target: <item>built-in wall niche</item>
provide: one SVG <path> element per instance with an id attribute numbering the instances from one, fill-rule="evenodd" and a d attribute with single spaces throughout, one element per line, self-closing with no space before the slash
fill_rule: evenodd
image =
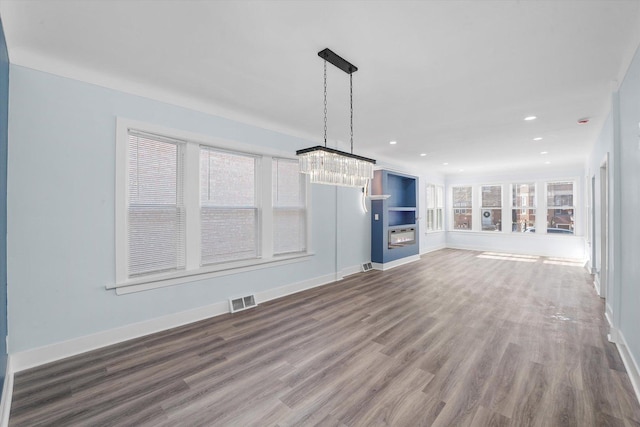
<path id="1" fill-rule="evenodd" d="M 402 263 L 403 258 L 417 258 L 419 253 L 419 245 L 417 197 L 418 181 L 417 177 L 386 170 L 375 171 L 371 187 L 372 225 L 372 260 L 375 268 L 384 269 Z"/>
<path id="2" fill-rule="evenodd" d="M 388 226 L 397 226 L 415 224 L 416 220 L 416 212 L 415 208 L 411 208 L 405 207 L 397 208 L 389 207 L 388 212 Z"/>
<path id="3" fill-rule="evenodd" d="M 399 175 L 389 172 L 387 176 L 387 191 L 390 196 L 388 200 L 388 205 L 390 208 L 397 207 L 416 208 L 417 204 L 416 195 L 417 195 L 416 186 L 417 178 Z"/>

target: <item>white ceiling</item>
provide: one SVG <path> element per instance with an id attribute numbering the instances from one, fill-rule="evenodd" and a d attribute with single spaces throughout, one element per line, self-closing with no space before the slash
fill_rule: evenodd
<path id="1" fill-rule="evenodd" d="M 322 61 L 316 54 L 326 46 L 359 67 L 354 77 L 355 153 L 402 165 L 411 169 L 452 174 L 582 166 L 607 114 L 611 92 L 621 80 L 640 41 L 640 1 L 338 1 L 65 1 L 47 0 L 31 1 L 1 0 L 0 9 L 12 63 L 35 68 L 204 110 L 322 142 Z M 349 140 L 348 75 L 329 64 L 329 145 L 346 149 Z M 588 125 L 577 125 L 577 118 L 592 118 Z M 537 115 L 536 121 L 524 122 L 524 116 Z"/>

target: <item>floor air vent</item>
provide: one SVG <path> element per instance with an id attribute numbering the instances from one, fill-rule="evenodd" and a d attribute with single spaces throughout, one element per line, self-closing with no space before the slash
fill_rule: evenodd
<path id="1" fill-rule="evenodd" d="M 257 305 L 255 301 L 255 295 L 250 295 L 248 296 L 230 299 L 230 309 L 232 313 L 240 311 L 254 307 Z"/>
<path id="2" fill-rule="evenodd" d="M 367 262 L 362 264 L 362 271 L 365 272 L 369 271 L 373 269 L 372 264 L 371 262 Z"/>

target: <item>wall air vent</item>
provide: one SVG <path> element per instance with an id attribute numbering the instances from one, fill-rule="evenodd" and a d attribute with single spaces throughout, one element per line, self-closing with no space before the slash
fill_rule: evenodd
<path id="1" fill-rule="evenodd" d="M 362 271 L 365 272 L 369 271 L 373 269 L 372 264 L 371 262 L 367 262 L 362 264 Z"/>
<path id="2" fill-rule="evenodd" d="M 237 298 L 229 299 L 230 305 L 230 309 L 231 313 L 232 313 L 248 309 L 257 306 L 255 299 L 255 295 L 251 295 Z"/>

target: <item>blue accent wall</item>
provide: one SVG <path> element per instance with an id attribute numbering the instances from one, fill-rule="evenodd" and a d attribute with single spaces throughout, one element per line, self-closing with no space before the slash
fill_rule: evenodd
<path id="1" fill-rule="evenodd" d="M 6 43 L 1 18 L 0 20 L 0 377 L 4 385 L 7 357 L 6 338 L 7 334 L 7 253 L 6 249 L 7 221 L 7 166 L 8 132 L 8 111 L 9 89 L 9 61 Z M 0 394 L 2 389 L 0 385 Z"/>
<path id="2" fill-rule="evenodd" d="M 372 195 L 390 195 L 387 200 L 372 200 L 371 205 L 372 209 L 371 236 L 371 258 L 372 262 L 383 264 L 403 258 L 419 254 L 419 224 L 417 220 L 418 214 L 418 177 L 385 170 L 377 170 L 374 174 L 374 178 L 372 182 Z M 415 228 L 415 244 L 389 249 L 389 231 L 408 228 Z"/>

